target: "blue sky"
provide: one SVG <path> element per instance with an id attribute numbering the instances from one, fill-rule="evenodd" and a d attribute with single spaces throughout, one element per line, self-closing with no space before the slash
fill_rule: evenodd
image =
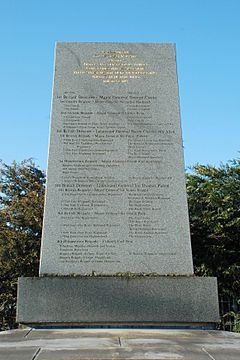
<path id="1" fill-rule="evenodd" d="M 1 105 L 0 110 L 0 158 L 9 164 L 13 159 L 19 161 L 32 157 L 41 168 L 46 169 L 53 70 L 54 44 L 58 41 L 175 42 L 177 47 L 177 62 L 179 83 L 180 100 L 186 167 L 197 163 L 218 165 L 240 155 L 240 0 L 234 0 L 99 0 L 0 0 L 0 33 L 1 41 L 0 74 L 1 81 L 0 90 Z"/>

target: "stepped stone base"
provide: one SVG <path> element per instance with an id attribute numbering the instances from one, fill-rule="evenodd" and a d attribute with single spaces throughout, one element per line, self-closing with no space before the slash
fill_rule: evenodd
<path id="1" fill-rule="evenodd" d="M 216 278 L 178 276 L 174 277 L 166 276 L 156 277 L 135 277 L 131 278 L 119 277 L 59 277 L 19 278 L 18 290 L 17 319 L 19 323 L 35 326 L 95 326 L 99 325 L 106 326 L 156 326 L 213 328 L 219 321 L 217 282 Z"/>

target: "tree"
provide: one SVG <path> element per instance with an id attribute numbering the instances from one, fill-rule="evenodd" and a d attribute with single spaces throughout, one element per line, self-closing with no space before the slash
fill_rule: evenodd
<path id="1" fill-rule="evenodd" d="M 35 165 L 31 160 L 27 160 L 18 164 L 14 162 L 9 166 L 1 162 L 0 173 L 0 330 L 15 327 L 16 296 L 17 292 L 17 278 L 21 276 L 37 276 L 39 264 L 39 255 L 44 201 L 45 181 L 45 174 L 39 169 Z"/>
<path id="2" fill-rule="evenodd" d="M 197 165 L 192 168 L 193 172 L 187 174 L 187 188 L 190 218 L 190 222 L 194 265 L 195 263 L 195 273 L 198 275 L 216 276 L 218 278 L 219 290 L 220 295 L 225 296 L 231 296 L 237 300 L 240 299 L 240 227 L 240 160 L 235 160 L 219 167 Z"/>

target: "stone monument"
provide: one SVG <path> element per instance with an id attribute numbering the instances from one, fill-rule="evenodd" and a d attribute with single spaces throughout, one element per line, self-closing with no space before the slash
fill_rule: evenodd
<path id="1" fill-rule="evenodd" d="M 19 278 L 17 321 L 32 325 L 133 325 L 213 327 L 219 321 L 217 294 L 217 283 L 215 278 L 198 278 L 194 276 L 193 269 L 185 181 L 176 66 L 175 46 L 171 44 L 133 43 L 57 43 L 56 50 L 46 197 L 39 278 Z"/>

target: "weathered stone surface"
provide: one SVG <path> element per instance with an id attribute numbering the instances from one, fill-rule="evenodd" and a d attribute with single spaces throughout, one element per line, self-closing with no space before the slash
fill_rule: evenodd
<path id="1" fill-rule="evenodd" d="M 47 187 L 40 274 L 88 274 L 94 272 L 105 274 L 121 272 L 172 274 L 193 274 L 185 183 L 175 55 L 175 48 L 173 44 L 129 43 L 58 43 L 56 47 L 55 73 L 54 82 Z"/>
<path id="2" fill-rule="evenodd" d="M 219 321 L 217 294 L 217 284 L 215 278 L 195 277 L 150 277 L 132 278 L 100 277 L 79 277 L 73 278 L 64 277 L 40 278 L 19 278 L 17 321 L 21 323 L 42 325 L 47 324 L 69 325 L 74 324 L 108 324 L 161 325 L 184 326 L 188 325 L 203 326 L 210 326 Z"/>
<path id="3" fill-rule="evenodd" d="M 0 360 L 69 360 L 90 359 L 101 360 L 106 359 L 127 360 L 132 359 L 165 360 L 169 359 L 180 360 L 239 360 L 240 354 L 240 334 L 218 331 L 175 330 L 154 330 L 146 329 L 142 330 L 116 329 L 68 329 L 40 330 L 32 329 L 26 337 L 17 341 L 11 341 L 11 332 L 8 336 L 9 341 L 1 341 L 3 333 L 0 332 Z"/>

